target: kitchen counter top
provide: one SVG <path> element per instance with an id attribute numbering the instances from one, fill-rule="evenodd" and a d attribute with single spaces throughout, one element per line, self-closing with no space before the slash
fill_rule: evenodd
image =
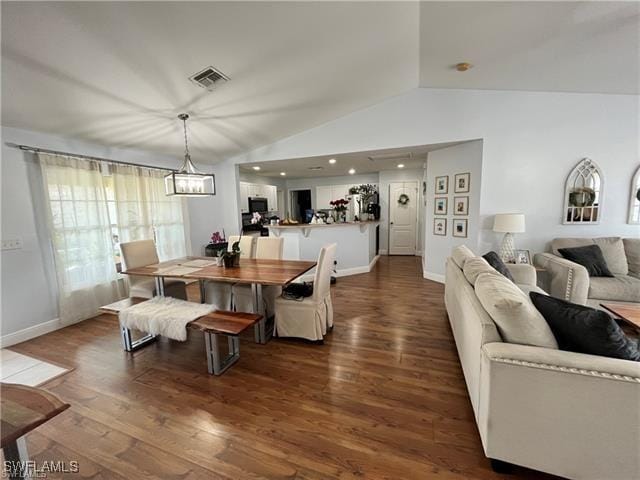
<path id="1" fill-rule="evenodd" d="M 379 225 L 380 221 L 377 220 L 373 221 L 349 222 L 336 222 L 329 224 L 310 224 L 302 223 L 290 225 L 271 225 L 265 226 L 271 230 L 290 230 L 299 229 L 304 230 L 318 228 L 345 227 L 355 226 L 359 226 L 362 231 L 370 225 L 375 226 Z"/>

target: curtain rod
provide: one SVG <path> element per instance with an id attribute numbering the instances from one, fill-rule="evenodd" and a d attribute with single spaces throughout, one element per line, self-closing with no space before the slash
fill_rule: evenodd
<path id="1" fill-rule="evenodd" d="M 85 159 L 114 164 L 139 167 L 165 171 L 176 171 L 175 169 L 158 167 L 124 161 L 120 161 L 98 157 L 78 154 L 30 146 L 6 142 L 5 145 L 12 148 L 16 148 L 25 151 L 29 151 L 35 153 L 41 153 L 64 156 L 75 158 Z"/>

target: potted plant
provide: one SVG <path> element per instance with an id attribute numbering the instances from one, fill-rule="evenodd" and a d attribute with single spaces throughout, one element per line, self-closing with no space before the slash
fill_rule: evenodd
<path id="1" fill-rule="evenodd" d="M 242 233 L 240 239 L 232 244 L 231 251 L 226 251 L 222 252 L 220 256 L 223 260 L 224 267 L 235 267 L 239 266 L 239 260 L 241 251 L 239 246 L 241 237 L 242 239 Z"/>
<path id="2" fill-rule="evenodd" d="M 217 231 L 212 234 L 210 242 L 205 248 L 205 255 L 211 257 L 218 257 L 227 250 L 228 244 L 225 238 L 224 231 L 221 235 L 219 231 Z"/>
<path id="3" fill-rule="evenodd" d="M 330 201 L 330 204 L 333 208 L 335 212 L 336 216 L 336 221 L 346 222 L 346 213 L 348 201 L 344 199 L 338 199 L 336 200 Z"/>

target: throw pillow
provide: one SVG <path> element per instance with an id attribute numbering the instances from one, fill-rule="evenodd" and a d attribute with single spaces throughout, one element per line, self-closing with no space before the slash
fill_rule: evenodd
<path id="1" fill-rule="evenodd" d="M 511 273 L 504 262 L 495 251 L 491 251 L 482 256 L 493 268 L 510 280 L 515 283 L 515 281 Z"/>
<path id="2" fill-rule="evenodd" d="M 627 275 L 629 271 L 628 266 L 628 261 L 624 246 L 623 241 L 620 237 L 601 237 L 599 238 L 593 238 L 594 244 L 599 246 L 608 268 L 613 275 Z"/>
<path id="3" fill-rule="evenodd" d="M 488 262 L 481 257 L 473 257 L 465 261 L 463 271 L 465 277 L 469 283 L 474 287 L 476 280 L 480 274 L 484 273 L 488 273 L 498 275 L 500 274 L 492 267 L 488 263 Z"/>
<path id="4" fill-rule="evenodd" d="M 458 267 L 461 269 L 464 267 L 464 264 L 467 259 L 475 257 L 474 253 L 465 245 L 460 245 L 452 250 L 451 256 Z"/>
<path id="5" fill-rule="evenodd" d="M 585 246 L 572 248 L 562 248 L 558 249 L 559 253 L 565 258 L 581 265 L 586 268 L 590 277 L 613 277 L 613 274 L 609 270 L 600 247 L 596 245 L 589 245 Z"/>
<path id="6" fill-rule="evenodd" d="M 536 309 L 528 296 L 513 283 L 502 275 L 488 274 L 480 274 L 476 281 L 475 292 L 481 304 L 495 323 L 504 341 L 512 343 L 557 349 L 558 345 L 550 328 L 545 319 Z"/>
<path id="7" fill-rule="evenodd" d="M 627 258 L 629 275 L 640 278 L 640 238 L 625 238 L 623 242 Z"/>
<path id="8" fill-rule="evenodd" d="M 619 326 L 608 313 L 589 307 L 572 303 L 531 291 L 530 296 L 533 303 L 547 321 L 559 344 L 560 349 L 576 352 L 610 357 L 628 360 L 640 361 L 640 352 L 637 342 L 628 338 Z"/>

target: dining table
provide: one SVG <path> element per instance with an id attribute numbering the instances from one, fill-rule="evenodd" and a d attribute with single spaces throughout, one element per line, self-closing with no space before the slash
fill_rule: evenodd
<path id="1" fill-rule="evenodd" d="M 164 282 L 166 278 L 186 280 L 194 280 L 199 282 L 201 302 L 205 303 L 205 282 L 221 282 L 225 283 L 250 285 L 253 299 L 253 312 L 266 317 L 262 293 L 263 286 L 279 286 L 284 287 L 317 266 L 315 261 L 240 258 L 238 265 L 233 267 L 219 266 L 215 257 L 187 256 L 145 266 L 128 269 L 120 273 L 127 275 L 154 277 L 156 286 L 155 293 L 159 296 L 164 296 Z M 265 320 L 256 324 L 254 328 L 255 343 L 266 344 L 273 334 L 273 325 L 269 326 Z M 153 340 L 156 336 L 148 335 L 135 341 L 136 347 Z M 127 340 L 123 337 L 125 344 Z M 128 341 L 132 341 L 129 336 Z"/>

